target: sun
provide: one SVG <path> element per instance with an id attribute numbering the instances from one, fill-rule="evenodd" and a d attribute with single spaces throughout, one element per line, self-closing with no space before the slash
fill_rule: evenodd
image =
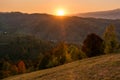
<path id="1" fill-rule="evenodd" d="M 65 16 L 66 12 L 65 14 L 65 10 L 61 9 L 59 9 L 56 11 L 56 15 L 59 16 Z"/>

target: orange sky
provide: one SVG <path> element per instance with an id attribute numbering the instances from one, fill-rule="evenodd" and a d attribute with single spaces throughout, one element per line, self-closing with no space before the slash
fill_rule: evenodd
<path id="1" fill-rule="evenodd" d="M 16 11 L 28 13 L 45 13 L 54 14 L 56 9 L 61 8 L 65 9 L 67 12 L 67 14 L 69 14 L 81 13 L 85 12 L 98 11 L 109 10 L 113 9 L 120 8 L 120 0 L 0 0 L 0 12 L 9 12 L 13 11 L 14 12 Z"/>

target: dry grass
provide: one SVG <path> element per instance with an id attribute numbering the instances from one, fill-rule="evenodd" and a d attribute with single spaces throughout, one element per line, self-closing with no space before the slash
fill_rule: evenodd
<path id="1" fill-rule="evenodd" d="M 70 63 L 64 65 L 49 69 L 38 71 L 30 73 L 19 75 L 11 77 L 4 79 L 5 80 L 120 80 L 120 54 L 112 54 L 110 55 L 105 55 L 92 58 L 80 60 L 81 61 L 77 61 Z"/>

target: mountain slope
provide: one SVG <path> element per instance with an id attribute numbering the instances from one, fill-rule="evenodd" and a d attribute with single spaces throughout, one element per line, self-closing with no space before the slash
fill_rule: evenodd
<path id="1" fill-rule="evenodd" d="M 101 11 L 96 12 L 82 13 L 77 15 L 77 16 L 82 17 L 89 17 L 98 18 L 111 19 L 120 19 L 120 9 L 115 9 L 115 10 Z"/>
<path id="2" fill-rule="evenodd" d="M 53 68 L 39 71 L 34 72 L 20 75 L 15 76 L 4 79 L 2 80 L 120 80 L 120 54 L 113 54 L 109 55 L 105 55 L 92 58 L 86 59 L 85 59 L 78 61 L 67 64 Z"/>
<path id="3" fill-rule="evenodd" d="M 44 14 L 30 14 L 15 12 L 11 13 L 0 13 L 0 34 L 4 33 L 4 32 L 11 35 L 12 34 L 28 34 L 36 36 L 39 38 L 41 38 L 43 40 L 47 40 L 62 41 L 73 42 L 82 43 L 82 42 L 89 33 L 95 33 L 101 36 L 102 36 L 105 29 L 107 25 L 114 24 L 116 26 L 116 30 L 118 34 L 118 35 L 120 39 L 120 20 L 114 20 L 102 19 L 86 18 L 74 17 L 76 16 L 70 17 L 58 17 L 50 15 Z"/>

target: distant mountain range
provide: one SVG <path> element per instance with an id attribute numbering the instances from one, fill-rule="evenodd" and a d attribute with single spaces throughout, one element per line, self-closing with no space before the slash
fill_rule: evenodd
<path id="1" fill-rule="evenodd" d="M 37 36 L 37 37 L 42 39 L 43 40 L 61 41 L 73 42 L 82 43 L 82 42 L 89 33 L 95 33 L 101 36 L 102 36 L 105 29 L 107 25 L 114 24 L 116 26 L 116 30 L 119 37 L 120 39 L 120 20 L 113 20 L 103 19 L 87 18 L 75 17 L 77 16 L 69 17 L 61 17 L 55 16 L 44 14 L 29 14 L 17 12 L 13 12 L 9 13 L 0 13 L 0 34 L 4 34 L 4 35 L 8 34 L 12 35 L 13 34 L 24 34 Z"/>
<path id="2" fill-rule="evenodd" d="M 120 9 L 113 9 L 115 10 L 102 11 L 95 12 L 81 13 L 76 15 L 76 16 L 83 17 L 89 17 L 98 18 L 111 19 L 120 19 Z"/>

